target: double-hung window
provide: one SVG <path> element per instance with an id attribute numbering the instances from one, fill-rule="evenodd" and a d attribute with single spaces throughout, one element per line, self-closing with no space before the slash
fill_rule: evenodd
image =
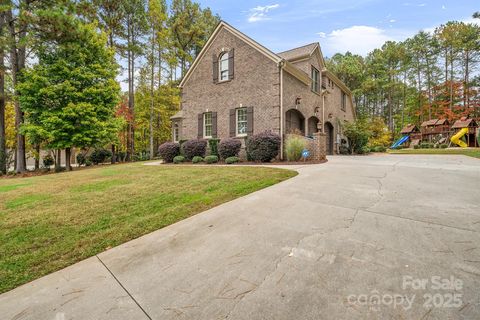
<path id="1" fill-rule="evenodd" d="M 311 71 L 311 75 L 312 81 L 311 86 L 311 90 L 315 92 L 319 93 L 319 88 L 320 77 L 319 72 L 316 68 L 312 66 Z"/>
<path id="2" fill-rule="evenodd" d="M 243 136 L 247 134 L 247 108 L 239 108 L 237 109 L 236 110 L 236 135 L 239 136 Z"/>
<path id="3" fill-rule="evenodd" d="M 346 109 L 346 102 L 347 98 L 346 93 L 342 91 L 341 106 L 341 110 L 345 111 Z"/>
<path id="4" fill-rule="evenodd" d="M 174 142 L 178 142 L 179 140 L 179 127 L 178 123 L 175 123 L 173 127 L 173 140 Z"/>
<path id="5" fill-rule="evenodd" d="M 211 138 L 212 136 L 212 113 L 210 112 L 208 112 L 203 114 L 203 127 L 204 133 L 203 131 L 204 138 Z"/>

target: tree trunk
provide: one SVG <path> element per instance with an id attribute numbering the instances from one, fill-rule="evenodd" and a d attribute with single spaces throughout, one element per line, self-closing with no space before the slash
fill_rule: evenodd
<path id="1" fill-rule="evenodd" d="M 66 148 L 65 151 L 65 157 L 66 169 L 67 171 L 71 171 L 72 170 L 71 163 L 71 148 Z"/>
<path id="2" fill-rule="evenodd" d="M 18 83 L 18 76 L 25 66 L 25 45 L 17 46 L 18 41 L 17 37 L 17 33 L 15 29 L 15 19 L 14 21 L 12 10 L 6 11 L 9 30 L 10 43 L 11 43 L 10 53 L 11 75 L 15 98 L 14 100 L 15 116 L 16 144 L 15 163 L 15 168 L 17 173 L 22 173 L 26 171 L 25 142 L 25 137 L 19 133 L 20 127 L 23 123 L 23 116 L 18 99 L 17 85 Z M 18 35 L 20 39 L 25 39 L 25 31 L 20 31 Z M 18 29 L 25 29 L 21 27 Z"/>
<path id="3" fill-rule="evenodd" d="M 453 68 L 453 59 L 454 61 L 453 54 L 453 49 L 451 46 L 450 51 L 450 110 L 452 110 L 453 106 L 453 80 L 454 75 Z"/>
<path id="4" fill-rule="evenodd" d="M 61 149 L 57 149 L 56 152 L 55 171 L 58 172 L 61 170 Z"/>
<path id="5" fill-rule="evenodd" d="M 152 27 L 152 38 L 151 51 L 152 49 L 151 56 L 151 72 L 150 95 L 150 106 L 149 129 L 149 152 L 150 150 L 149 159 L 153 159 L 154 155 L 153 136 L 153 131 L 154 109 L 154 84 L 155 62 L 155 29 L 156 28 Z"/>
<path id="6" fill-rule="evenodd" d="M 111 147 L 111 154 L 112 152 L 111 160 L 111 164 L 115 164 L 117 162 L 116 155 L 116 149 L 114 144 L 112 144 Z"/>
<path id="7" fill-rule="evenodd" d="M 464 105 L 468 106 L 466 107 L 468 108 L 470 107 L 469 90 L 469 66 L 470 60 L 469 52 L 467 49 L 465 52 L 465 67 L 464 86 Z"/>
<path id="8" fill-rule="evenodd" d="M 40 144 L 36 144 L 35 146 L 35 150 L 37 155 L 35 158 L 35 171 L 39 170 L 40 166 Z"/>
<path id="9" fill-rule="evenodd" d="M 5 68 L 4 59 L 5 61 L 4 50 L 0 45 L 0 173 L 6 174 L 7 170 L 6 163 L 6 146 L 5 123 L 5 107 L 6 103 L 5 94 Z M 3 30 L 5 23 L 4 15 L 3 11 L 0 15 L 0 33 L 3 34 Z"/>

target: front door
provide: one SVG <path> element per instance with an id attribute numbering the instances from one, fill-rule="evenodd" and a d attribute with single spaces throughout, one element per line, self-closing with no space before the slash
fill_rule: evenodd
<path id="1" fill-rule="evenodd" d="M 324 131 L 326 135 L 326 150 L 328 155 L 333 155 L 334 143 L 333 139 L 334 139 L 333 125 L 329 122 L 326 122 L 324 126 Z"/>

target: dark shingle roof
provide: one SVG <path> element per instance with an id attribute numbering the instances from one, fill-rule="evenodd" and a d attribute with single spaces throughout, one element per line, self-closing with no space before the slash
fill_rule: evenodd
<path id="1" fill-rule="evenodd" d="M 296 48 L 282 52 L 276 54 L 284 59 L 289 60 L 294 60 L 301 57 L 307 56 L 311 54 L 318 44 L 319 43 L 312 43 L 307 45 Z"/>
<path id="2" fill-rule="evenodd" d="M 400 132 L 400 133 L 405 134 L 411 133 L 414 132 L 418 132 L 418 128 L 414 125 L 408 125 L 404 127 Z"/>
<path id="3" fill-rule="evenodd" d="M 474 119 L 470 119 L 462 118 L 461 119 L 456 121 L 452 127 L 454 129 L 471 127 L 475 127 L 476 125 Z"/>

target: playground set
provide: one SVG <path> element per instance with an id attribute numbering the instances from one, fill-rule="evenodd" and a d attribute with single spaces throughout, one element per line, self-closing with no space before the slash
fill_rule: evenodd
<path id="1" fill-rule="evenodd" d="M 421 124 L 420 129 L 416 126 L 410 124 L 404 127 L 400 132 L 403 136 L 391 145 L 391 149 L 397 148 L 400 146 L 413 147 L 423 142 L 427 142 L 432 143 L 437 146 L 443 144 L 448 144 L 448 147 L 460 147 L 464 148 L 469 147 L 479 147 L 479 143 L 476 138 L 477 137 L 477 133 L 480 129 L 476 121 L 472 118 L 463 117 L 452 124 L 451 126 L 447 119 L 433 119 L 425 121 Z"/>

